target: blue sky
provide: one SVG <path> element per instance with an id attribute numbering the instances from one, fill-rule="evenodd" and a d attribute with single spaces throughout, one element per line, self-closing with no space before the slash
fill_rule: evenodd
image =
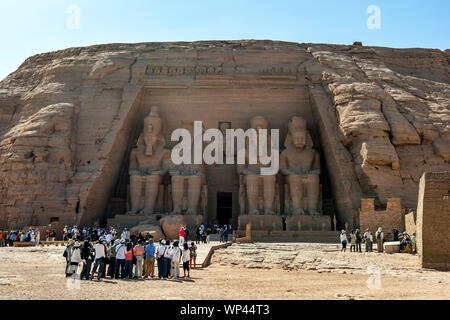
<path id="1" fill-rule="evenodd" d="M 0 0 L 0 39 L 2 46 L 0 53 L 0 80 L 12 72 L 29 56 L 39 53 L 73 47 L 107 43 L 169 41 L 264 39 L 300 42 L 350 44 L 354 41 L 362 41 L 364 45 L 385 46 L 400 48 L 417 47 L 444 49 L 450 48 L 450 1 L 446 0 L 309 0 L 280 0 L 276 1 L 252 0 L 193 0 L 189 1 L 171 0 L 46 0 Z M 370 15 L 365 10 L 371 5 L 379 6 L 381 14 L 381 29 L 370 29 L 365 25 Z M 66 22 L 72 15 L 66 11 L 72 4 L 80 7 L 80 29 L 70 29 Z"/>

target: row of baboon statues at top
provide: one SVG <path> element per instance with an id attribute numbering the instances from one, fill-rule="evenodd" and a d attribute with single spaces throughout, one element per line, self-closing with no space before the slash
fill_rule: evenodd
<path id="1" fill-rule="evenodd" d="M 131 150 L 129 171 L 130 177 L 130 197 L 131 213 L 155 214 L 163 176 L 169 173 L 171 181 L 170 195 L 172 203 L 172 214 L 199 214 L 201 210 L 205 210 L 206 193 L 205 174 L 204 166 L 197 164 L 184 164 L 176 165 L 171 161 L 170 150 L 166 147 L 166 143 L 163 133 L 163 122 L 156 107 L 152 107 L 150 114 L 145 118 L 143 131 L 138 139 L 137 146 Z M 313 143 L 307 129 L 306 120 L 301 117 L 294 116 L 289 120 L 288 130 L 284 144 L 285 148 L 281 153 L 279 159 L 280 171 L 285 177 L 290 205 L 288 214 L 297 215 L 319 215 L 318 205 L 320 193 L 319 189 L 320 161 L 318 152 L 313 149 Z M 239 200 L 241 214 L 257 215 L 262 214 L 268 215 L 275 214 L 276 182 L 276 175 L 261 175 L 260 168 L 265 166 L 260 163 L 258 157 L 257 164 L 236 165 L 240 181 Z M 268 129 L 268 121 L 260 115 L 250 120 L 250 128 L 259 129 Z M 267 139 L 270 145 L 270 134 Z"/>

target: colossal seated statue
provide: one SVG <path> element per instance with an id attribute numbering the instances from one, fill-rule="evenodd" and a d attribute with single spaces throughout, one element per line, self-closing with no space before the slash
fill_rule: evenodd
<path id="1" fill-rule="evenodd" d="M 193 164 L 193 154 L 191 154 L 191 164 L 183 164 L 176 165 L 171 162 L 171 166 L 169 172 L 171 179 L 172 188 L 173 214 L 181 214 L 186 207 L 186 214 L 191 215 L 195 215 L 200 214 L 200 208 L 204 215 L 206 212 L 207 190 L 204 165 L 198 164 Z M 193 142 L 194 140 L 194 136 L 191 131 L 191 142 L 192 146 L 191 150 L 194 150 Z M 190 131 L 192 128 L 190 124 L 188 125 L 185 124 L 185 128 Z"/>
<path id="2" fill-rule="evenodd" d="M 170 158 L 170 151 L 165 147 L 166 143 L 163 135 L 162 126 L 162 120 L 158 113 L 157 107 L 152 107 L 150 114 L 144 120 L 144 128 L 142 134 L 138 137 L 137 147 L 132 149 L 130 157 L 130 165 L 129 169 L 130 179 L 130 189 L 131 213 L 135 213 L 150 214 L 154 213 L 160 185 L 163 177 L 166 173 L 168 169 Z"/>
<path id="3" fill-rule="evenodd" d="M 274 208 L 276 175 L 261 175 L 260 169 L 264 167 L 270 167 L 270 165 L 265 165 L 260 162 L 259 152 L 257 156 L 257 164 L 249 164 L 249 144 L 246 138 L 245 159 L 245 164 L 237 164 L 237 171 L 240 178 L 240 190 L 239 203 L 240 201 L 241 214 L 256 215 L 260 214 L 259 206 L 259 202 L 262 202 L 263 214 L 270 215 L 276 214 Z M 250 120 L 250 128 L 257 129 L 257 141 L 259 141 L 259 129 L 268 129 L 269 124 L 267 120 L 261 116 L 257 116 Z M 271 138 L 269 133 L 267 133 L 266 150 L 271 150 Z M 245 201 L 245 197 L 247 200 L 247 207 Z M 259 191 L 262 187 L 262 192 Z"/>
<path id="4" fill-rule="evenodd" d="M 287 193 L 290 195 L 290 202 L 292 206 L 290 209 L 292 215 L 319 215 L 318 209 L 319 193 L 320 160 L 318 152 L 313 149 L 313 143 L 309 133 L 308 134 L 306 120 L 300 117 L 292 117 L 288 124 L 288 132 L 285 141 L 285 149 L 280 156 L 280 169 L 283 175 L 285 175 L 288 187 Z M 306 200 L 304 196 L 306 192 Z"/>

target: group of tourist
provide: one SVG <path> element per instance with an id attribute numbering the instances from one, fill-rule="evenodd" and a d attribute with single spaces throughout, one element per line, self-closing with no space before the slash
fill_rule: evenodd
<path id="1" fill-rule="evenodd" d="M 39 229 L 31 229 L 27 231 L 21 231 L 13 230 L 9 232 L 5 231 L 0 231 L 0 247 L 7 246 L 13 246 L 15 241 L 16 242 L 34 242 L 38 243 L 40 240 L 40 233 Z"/>
<path id="2" fill-rule="evenodd" d="M 62 232 L 62 237 L 64 241 L 71 239 L 80 239 L 83 241 L 88 238 L 93 241 L 97 241 L 102 235 L 110 240 L 117 236 L 118 232 L 115 228 L 111 227 L 107 228 L 103 228 L 97 227 L 98 228 L 88 227 L 79 228 L 76 225 L 72 227 L 66 225 Z M 124 233 L 129 232 L 126 227 L 124 230 Z"/>
<path id="3" fill-rule="evenodd" d="M 369 229 L 366 229 L 364 234 L 362 235 L 359 229 L 351 230 L 349 235 L 347 235 L 345 230 L 341 230 L 340 239 L 342 245 L 341 252 L 345 252 L 347 247 L 347 243 L 351 244 L 350 245 L 350 252 L 362 252 L 361 245 L 364 241 L 366 252 L 373 252 L 373 244 L 375 239 L 377 246 L 377 251 L 382 254 L 383 250 L 383 245 L 385 241 L 384 232 L 380 226 L 375 233 L 375 237 Z M 406 232 L 400 233 L 397 229 L 393 229 L 393 237 L 392 241 L 400 241 L 399 252 L 403 252 L 406 247 L 411 246 L 411 252 L 415 252 L 416 241 L 415 232 L 411 238 Z"/>
<path id="4" fill-rule="evenodd" d="M 144 237 L 141 232 L 137 235 L 133 235 L 125 228 L 119 238 L 117 230 L 113 228 L 95 230 L 94 237 L 99 236 L 95 241 L 88 236 L 94 234 L 87 228 L 86 234 L 75 226 L 65 228 L 64 234 L 68 239 L 68 244 L 63 254 L 66 259 L 66 276 L 70 277 L 75 275 L 84 280 L 100 279 L 107 277 L 119 279 L 155 278 L 155 260 L 158 272 L 157 279 L 180 278 L 180 264 L 182 264 L 183 272 L 183 277 L 190 277 L 190 270 L 192 266 L 196 267 L 197 247 L 194 242 L 188 243 L 189 231 L 186 225 L 179 230 L 179 240 L 172 242 L 161 238 L 155 246 L 153 236 L 148 234 Z"/>

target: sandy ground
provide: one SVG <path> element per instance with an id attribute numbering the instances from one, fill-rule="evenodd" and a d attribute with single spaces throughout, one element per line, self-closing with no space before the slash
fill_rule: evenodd
<path id="1" fill-rule="evenodd" d="M 335 245 L 323 244 L 258 244 L 234 245 L 226 249 L 218 250 L 213 257 L 213 263 L 209 268 L 192 270 L 191 279 L 181 280 L 118 280 L 84 281 L 76 282 L 66 279 L 64 273 L 65 261 L 62 255 L 63 247 L 19 248 L 0 248 L 0 299 L 177 299 L 450 299 L 450 273 L 417 268 L 418 257 L 409 254 L 339 253 Z M 201 245 L 199 249 L 199 261 L 205 256 L 209 246 Z M 376 271 L 368 275 L 366 266 L 377 266 Z"/>

